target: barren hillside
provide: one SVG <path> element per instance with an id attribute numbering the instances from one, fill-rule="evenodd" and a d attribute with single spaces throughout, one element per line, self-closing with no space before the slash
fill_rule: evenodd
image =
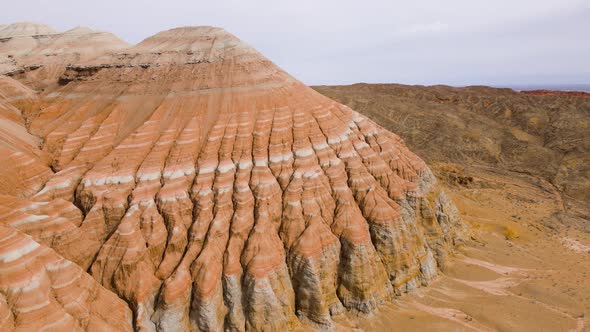
<path id="1" fill-rule="evenodd" d="M 508 89 L 499 89 L 480 86 L 457 88 L 446 86 L 410 86 L 391 84 L 356 84 L 348 86 L 317 86 L 316 90 L 349 106 L 368 116 L 382 126 L 399 134 L 413 150 L 428 161 L 434 163 L 455 163 L 465 166 L 477 165 L 488 166 L 504 171 L 528 174 L 545 181 L 563 195 L 565 202 L 573 206 L 587 205 L 590 200 L 590 98 L 584 94 L 539 92 L 521 93 Z"/>

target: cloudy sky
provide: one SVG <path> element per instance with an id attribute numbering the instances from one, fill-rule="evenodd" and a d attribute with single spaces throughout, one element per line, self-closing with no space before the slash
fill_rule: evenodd
<path id="1" fill-rule="evenodd" d="M 112 32 L 129 42 L 136 43 L 157 32 L 179 26 L 194 25 L 211 25 L 223 27 L 256 48 L 287 71 L 308 84 L 345 84 L 359 82 L 394 82 L 412 84 L 449 84 L 454 85 L 485 84 L 492 85 L 590 83 L 590 0 L 416 0 L 410 1 L 360 0 L 248 0 L 156 0 L 17 0 L 4 3 L 0 12 L 0 24 L 27 21 L 46 23 L 62 31 L 80 25 Z"/>

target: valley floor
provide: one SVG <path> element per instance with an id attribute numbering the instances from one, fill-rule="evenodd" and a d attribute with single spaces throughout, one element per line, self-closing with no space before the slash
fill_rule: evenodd
<path id="1" fill-rule="evenodd" d="M 393 331 L 590 331 L 590 233 L 561 220 L 567 215 L 560 197 L 545 184 L 532 177 L 520 174 L 501 174 L 493 169 L 472 168 L 459 171 L 463 177 L 474 176 L 467 185 L 448 185 L 448 190 L 460 210 L 465 221 L 471 224 L 474 230 L 474 240 L 459 249 L 439 278 L 430 285 L 398 298 L 394 303 L 384 306 L 372 317 L 348 317 L 341 320 L 342 330 Z M 443 180 L 448 170 L 457 168 L 447 165 L 434 165 L 434 169 Z"/>

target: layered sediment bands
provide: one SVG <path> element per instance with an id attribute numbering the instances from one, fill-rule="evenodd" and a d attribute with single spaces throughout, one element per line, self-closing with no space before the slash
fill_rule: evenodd
<path id="1" fill-rule="evenodd" d="M 49 167 L 50 157 L 39 149 L 40 139 L 30 134 L 27 130 L 24 118 L 25 114 L 33 110 L 36 99 L 35 93 L 20 83 L 8 77 L 0 76 L 0 163 L 2 170 L 0 174 L 0 194 L 5 194 L 26 197 L 36 193 L 53 174 Z"/>
<path id="2" fill-rule="evenodd" d="M 59 256 L 52 250 L 11 227 L 0 224 L 0 327 L 3 331 L 20 330 L 66 330 L 71 331 L 94 330 L 132 331 L 132 315 L 126 304 L 115 295 L 107 291 L 75 264 Z"/>
<path id="3" fill-rule="evenodd" d="M 294 79 L 247 45 L 220 28 L 177 28 L 160 33 L 125 51 L 74 64 L 61 74 L 61 83 L 39 95 L 39 111 L 30 116 L 30 130 L 44 139 L 42 150 L 52 157 L 53 175 L 33 197 L 34 202 L 7 200 L 19 208 L 4 211 L 6 223 L 33 237 L 90 272 L 95 280 L 127 302 L 132 311 L 134 328 L 149 330 L 289 330 L 301 324 L 326 330 L 334 327 L 332 317 L 348 310 L 369 313 L 396 294 L 429 283 L 454 245 L 468 234 L 448 198 L 437 187 L 433 176 L 424 162 L 408 150 L 398 136 L 388 132 L 356 112 L 321 95 Z M 42 224 L 56 220 L 60 226 Z"/>

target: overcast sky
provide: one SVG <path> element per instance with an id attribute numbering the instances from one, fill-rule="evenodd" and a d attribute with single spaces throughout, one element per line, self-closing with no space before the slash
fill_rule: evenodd
<path id="1" fill-rule="evenodd" d="M 590 0 L 415 0 L 411 1 L 343 0 L 241 0 L 157 0 L 18 0 L 4 1 L 0 15 L 0 24 L 28 21 L 45 23 L 63 31 L 79 25 L 112 32 L 128 42 L 136 43 L 157 32 L 179 26 L 194 25 L 211 25 L 223 27 L 256 48 L 277 64 L 307 84 L 345 84 L 359 82 L 394 82 L 412 84 L 449 84 L 453 85 L 486 84 L 490 85 L 590 83 Z"/>

